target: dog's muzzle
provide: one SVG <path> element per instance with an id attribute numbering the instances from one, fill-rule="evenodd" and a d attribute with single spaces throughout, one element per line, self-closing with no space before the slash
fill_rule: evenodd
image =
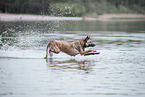
<path id="1" fill-rule="evenodd" d="M 96 45 L 92 43 L 87 46 L 89 47 L 94 47 Z"/>

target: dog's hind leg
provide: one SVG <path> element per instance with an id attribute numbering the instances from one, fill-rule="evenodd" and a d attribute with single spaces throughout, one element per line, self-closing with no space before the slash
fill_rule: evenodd
<path id="1" fill-rule="evenodd" d="M 46 58 L 45 56 L 46 60 L 50 52 L 50 43 L 48 43 L 46 50 Z"/>
<path id="2" fill-rule="evenodd" d="M 54 45 L 52 46 L 50 51 L 54 53 L 58 54 L 60 51 L 59 47 L 56 45 Z"/>
<path id="3" fill-rule="evenodd" d="M 53 52 L 50 51 L 49 53 L 51 58 L 53 56 Z"/>

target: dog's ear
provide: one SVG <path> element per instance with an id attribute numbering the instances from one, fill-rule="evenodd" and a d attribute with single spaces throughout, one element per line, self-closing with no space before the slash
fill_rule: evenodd
<path id="1" fill-rule="evenodd" d="M 85 42 L 87 42 L 90 38 L 90 36 L 88 36 L 85 38 Z"/>

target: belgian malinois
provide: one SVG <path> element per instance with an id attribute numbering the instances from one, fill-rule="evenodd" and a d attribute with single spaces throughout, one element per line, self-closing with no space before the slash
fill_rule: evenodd
<path id="1" fill-rule="evenodd" d="M 91 43 L 90 39 L 89 41 L 90 37 L 88 35 L 85 39 L 77 41 L 78 42 L 69 42 L 71 43 L 57 40 L 54 40 L 48 43 L 46 50 L 46 57 L 45 57 L 47 60 L 48 55 L 52 52 L 57 54 L 61 51 L 71 56 L 75 56 L 79 54 L 84 55 L 89 52 L 91 51 L 95 51 L 93 50 L 89 50 L 85 51 L 85 48 L 88 47 L 93 47 L 96 45 L 93 43 Z"/>

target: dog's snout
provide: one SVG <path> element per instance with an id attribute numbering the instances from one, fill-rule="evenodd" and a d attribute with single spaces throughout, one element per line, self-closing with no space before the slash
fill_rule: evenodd
<path id="1" fill-rule="evenodd" d="M 94 47 L 96 45 L 92 43 L 88 45 L 90 46 L 88 47 Z"/>

